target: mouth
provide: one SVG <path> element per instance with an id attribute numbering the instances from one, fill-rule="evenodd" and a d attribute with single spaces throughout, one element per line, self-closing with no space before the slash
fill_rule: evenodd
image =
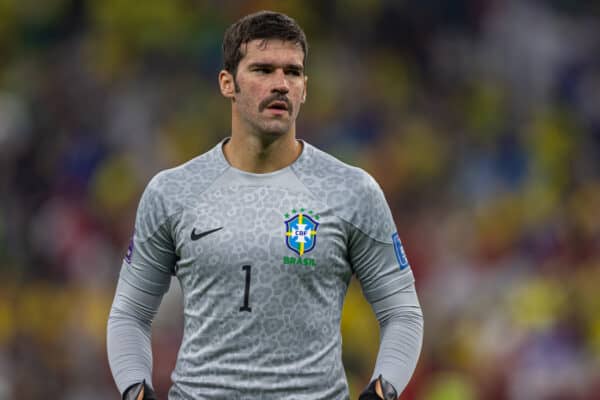
<path id="1" fill-rule="evenodd" d="M 282 101 L 275 101 L 271 103 L 266 107 L 269 110 L 276 112 L 281 112 L 281 113 L 289 111 L 288 109 L 288 105 L 286 102 Z"/>
<path id="2" fill-rule="evenodd" d="M 281 117 L 287 114 L 291 116 L 292 114 L 293 107 L 289 99 L 284 95 L 277 93 L 263 100 L 259 105 L 259 112 L 267 111 L 269 115 L 277 117 Z"/>

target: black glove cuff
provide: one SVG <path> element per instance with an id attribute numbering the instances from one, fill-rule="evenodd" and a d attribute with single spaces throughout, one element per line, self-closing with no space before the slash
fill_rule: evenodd
<path id="1" fill-rule="evenodd" d="M 126 389 L 123 395 L 123 400 L 136 400 L 142 389 L 144 389 L 144 395 L 143 400 L 157 400 L 156 394 L 150 386 L 144 380 L 140 383 L 135 384 Z"/>
<path id="2" fill-rule="evenodd" d="M 393 400 L 397 400 L 398 395 L 393 385 L 383 378 L 381 374 L 379 377 L 371 382 L 359 396 L 359 400 L 382 400 L 382 399 L 377 393 L 375 389 L 377 380 L 379 381 L 381 386 L 383 395 L 384 395 L 383 400 Z"/>

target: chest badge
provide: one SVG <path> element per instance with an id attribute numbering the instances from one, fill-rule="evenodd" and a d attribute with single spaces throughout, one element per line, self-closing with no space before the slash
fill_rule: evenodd
<path id="1" fill-rule="evenodd" d="M 294 209 L 291 214 L 291 219 L 290 214 L 286 214 L 284 218 L 290 218 L 285 221 L 286 233 L 285 239 L 287 247 L 299 255 L 302 256 L 314 249 L 316 245 L 317 233 L 319 225 L 318 220 L 320 215 L 314 215 L 313 211 L 305 212 L 305 208 L 302 208 L 298 211 Z"/>

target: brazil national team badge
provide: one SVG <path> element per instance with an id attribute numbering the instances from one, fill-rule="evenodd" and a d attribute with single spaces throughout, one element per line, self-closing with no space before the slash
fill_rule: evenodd
<path id="1" fill-rule="evenodd" d="M 303 207 L 298 211 L 293 209 L 291 218 L 289 213 L 284 216 L 288 218 L 285 222 L 286 230 L 286 234 L 285 238 L 287 247 L 296 253 L 301 257 L 305 254 L 313 250 L 316 246 L 317 232 L 319 225 L 317 221 L 319 219 L 319 215 L 315 215 L 313 211 L 307 211 L 307 213 Z"/>

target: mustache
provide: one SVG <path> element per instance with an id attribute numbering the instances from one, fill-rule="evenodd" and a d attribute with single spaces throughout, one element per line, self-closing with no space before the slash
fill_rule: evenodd
<path id="1" fill-rule="evenodd" d="M 261 112 L 270 104 L 275 101 L 278 101 L 285 102 L 287 106 L 287 110 L 289 114 L 292 114 L 293 108 L 291 101 L 284 95 L 280 93 L 275 93 L 262 101 L 259 105 L 259 112 Z"/>

